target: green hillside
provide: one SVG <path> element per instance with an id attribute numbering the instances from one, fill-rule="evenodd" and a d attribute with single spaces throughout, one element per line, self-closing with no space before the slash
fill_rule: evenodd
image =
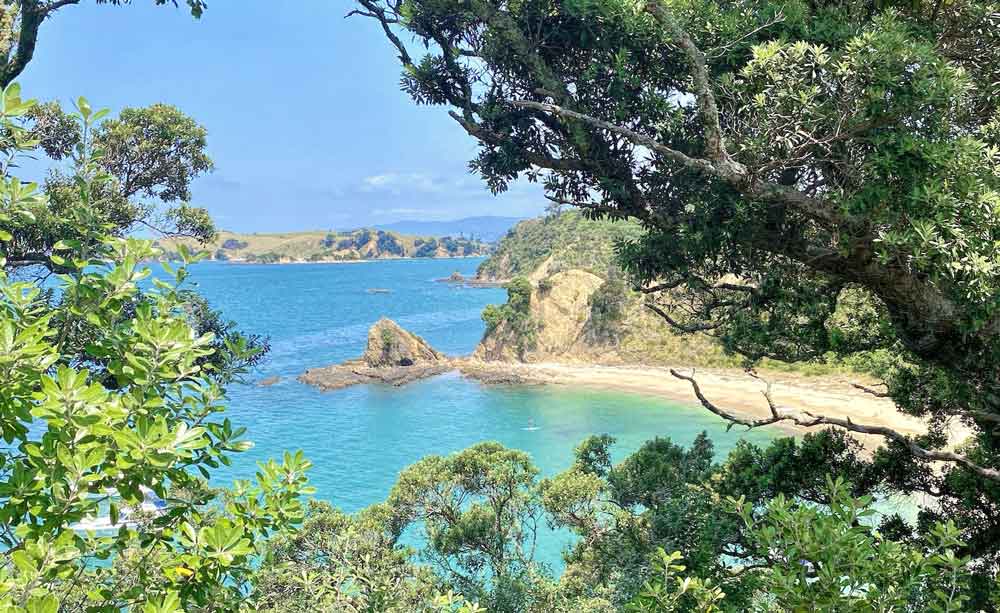
<path id="1" fill-rule="evenodd" d="M 639 236 L 643 231 L 637 223 L 630 221 L 590 220 L 577 211 L 568 211 L 556 215 L 526 220 L 519 223 L 498 243 L 495 253 L 478 268 L 477 276 L 485 280 L 500 280 L 511 279 L 519 275 L 529 275 L 550 258 L 547 271 L 552 274 L 561 270 L 579 269 L 603 276 L 613 262 L 615 245 L 620 240 Z"/>
<path id="2" fill-rule="evenodd" d="M 479 279 L 492 281 L 525 278 L 517 284 L 526 295 L 521 302 L 525 309 L 516 326 L 502 320 L 515 313 L 506 305 L 486 310 L 488 332 L 477 353 L 480 357 L 513 361 L 571 361 L 711 367 L 736 367 L 742 364 L 740 357 L 724 353 L 718 341 L 704 334 L 680 334 L 645 306 L 646 296 L 632 288 L 623 272 L 615 265 L 615 245 L 622 240 L 640 236 L 643 230 L 637 223 L 626 221 L 589 220 L 577 212 L 565 212 L 558 215 L 521 221 L 497 244 L 495 252 L 478 267 Z M 792 365 L 766 359 L 758 365 L 763 369 L 820 375 L 841 372 L 855 374 L 866 372 L 865 356 L 846 363 L 833 359 Z M 529 331 L 530 342 L 526 344 L 525 334 L 515 333 L 515 328 Z"/>
<path id="3" fill-rule="evenodd" d="M 255 263 L 326 262 L 412 257 L 419 258 L 442 258 L 487 255 L 492 247 L 483 241 L 449 237 L 422 237 L 371 229 L 361 229 L 348 232 L 321 231 L 259 234 L 240 234 L 224 231 L 219 233 L 215 241 L 209 245 L 196 244 L 193 240 L 163 239 L 156 244 L 169 255 L 176 252 L 179 243 L 184 243 L 193 249 L 209 251 L 213 260 Z"/>

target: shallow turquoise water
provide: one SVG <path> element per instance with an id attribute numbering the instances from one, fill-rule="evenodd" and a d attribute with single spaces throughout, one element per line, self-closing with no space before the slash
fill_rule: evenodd
<path id="1" fill-rule="evenodd" d="M 453 452 L 479 441 L 492 440 L 527 451 L 546 475 L 570 466 L 573 447 L 590 434 L 611 434 L 619 440 L 613 451 L 619 460 L 650 438 L 663 435 L 686 445 L 705 429 L 711 436 L 721 457 L 743 436 L 762 443 L 776 434 L 762 430 L 749 433 L 726 432 L 723 421 L 701 409 L 647 396 L 555 387 L 484 386 L 451 373 L 404 387 L 362 386 L 324 393 L 294 380 L 303 370 L 355 357 L 363 351 L 368 327 L 384 314 L 428 340 L 436 349 L 453 354 L 470 353 L 484 332 L 480 314 L 485 304 L 504 301 L 504 289 L 460 288 L 433 281 L 456 271 L 472 275 L 480 259 L 454 260 L 400 260 L 337 265 L 245 265 L 202 263 L 192 269 L 192 279 L 213 304 L 247 331 L 271 335 L 272 352 L 251 380 L 280 376 L 282 381 L 272 386 L 241 385 L 231 388 L 228 417 L 249 429 L 248 437 L 257 444 L 251 451 L 234 457 L 233 468 L 217 471 L 213 478 L 220 485 L 234 478 L 252 478 L 256 460 L 279 456 L 283 450 L 303 449 L 315 465 L 311 478 L 318 496 L 351 512 L 385 498 L 401 469 L 425 455 Z M 542 558 L 556 565 L 566 535 L 548 533 L 542 546 Z M 391 294 L 368 294 L 369 287 L 391 288 Z"/>

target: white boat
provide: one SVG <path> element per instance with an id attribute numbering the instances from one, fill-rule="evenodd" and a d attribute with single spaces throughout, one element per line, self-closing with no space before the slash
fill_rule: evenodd
<path id="1" fill-rule="evenodd" d="M 137 517 L 157 517 L 165 513 L 167 508 L 166 502 L 160 498 L 149 488 L 142 486 L 140 489 L 144 497 L 142 502 L 136 507 L 124 506 L 120 511 L 117 523 L 111 521 L 110 515 L 105 515 L 94 517 L 87 517 L 82 520 L 71 525 L 71 529 L 78 532 L 101 532 L 114 531 L 124 527 L 135 528 L 138 524 Z M 117 491 L 107 492 L 113 498 L 121 498 Z"/>

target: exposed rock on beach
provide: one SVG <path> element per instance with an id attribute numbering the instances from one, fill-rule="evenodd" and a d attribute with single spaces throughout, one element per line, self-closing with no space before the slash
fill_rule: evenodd
<path id="1" fill-rule="evenodd" d="M 519 365 L 499 362 L 492 362 L 488 363 L 473 357 L 456 361 L 456 366 L 463 376 L 487 385 L 526 385 L 542 383 L 541 381 L 520 372 Z"/>
<path id="2" fill-rule="evenodd" d="M 339 389 L 357 384 L 380 383 L 398 386 L 452 370 L 454 366 L 447 357 L 434 349 L 422 338 L 405 330 L 390 319 L 382 318 L 369 329 L 366 349 L 358 359 L 350 360 L 338 365 L 310 369 L 298 377 L 299 381 L 318 387 L 323 391 Z"/>

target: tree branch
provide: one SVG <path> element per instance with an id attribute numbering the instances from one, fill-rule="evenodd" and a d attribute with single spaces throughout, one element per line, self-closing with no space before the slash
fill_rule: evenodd
<path id="1" fill-rule="evenodd" d="M 624 127 L 613 124 L 609 122 L 553 104 L 524 100 L 515 100 L 510 103 L 518 108 L 529 108 L 576 120 L 620 135 L 637 145 L 646 147 L 667 158 L 688 167 L 712 174 L 719 175 L 718 171 L 710 161 L 691 157 L 681 152 L 666 146 L 654 139 Z"/>
<path id="2" fill-rule="evenodd" d="M 772 400 L 770 390 L 770 383 L 764 394 L 771 412 L 771 417 L 760 419 L 746 418 L 715 405 L 704 394 L 694 377 L 680 373 L 675 369 L 670 369 L 671 374 L 675 377 L 690 383 L 695 394 L 703 407 L 734 425 L 742 425 L 750 429 L 787 421 L 806 428 L 824 425 L 839 427 L 852 432 L 881 436 L 902 444 L 915 457 L 931 461 L 938 461 L 958 464 L 977 475 L 990 480 L 1000 482 L 1000 470 L 979 465 L 966 456 L 957 453 L 946 451 L 930 450 L 920 446 L 910 437 L 888 427 L 854 423 L 850 418 L 839 418 L 815 414 L 811 412 L 779 408 Z"/>
<path id="3" fill-rule="evenodd" d="M 691 157 L 639 132 L 554 104 L 525 100 L 515 100 L 510 103 L 516 107 L 542 111 L 581 122 L 622 136 L 634 144 L 645 147 L 666 158 L 690 169 L 702 172 L 723 180 L 738 191 L 752 198 L 788 205 L 809 217 L 828 226 L 838 226 L 850 225 L 828 201 L 814 197 L 790 187 L 766 182 L 750 182 L 750 176 L 745 166 L 728 158 L 716 161 Z"/>
<path id="4" fill-rule="evenodd" d="M 73 5 L 78 4 L 81 0 L 51 0 L 44 9 L 46 13 L 53 11 L 68 5 Z"/>
<path id="5" fill-rule="evenodd" d="M 576 171 L 585 170 L 589 167 L 584 161 L 566 158 L 556 158 L 546 155 L 526 150 L 522 150 L 518 152 L 530 163 L 541 168 L 563 171 Z M 454 111 L 449 111 L 449 115 L 459 123 L 470 135 L 487 143 L 495 145 L 502 144 L 506 139 L 501 135 L 487 129 L 477 122 L 467 119 Z"/>
<path id="6" fill-rule="evenodd" d="M 644 305 L 662 318 L 672 327 L 687 333 L 703 332 L 713 330 L 721 326 L 721 323 L 712 323 L 706 322 L 691 324 L 683 324 L 675 320 L 667 313 L 655 305 L 650 303 L 644 303 Z"/>
<path id="7" fill-rule="evenodd" d="M 386 16 L 385 10 L 380 7 L 372 0 L 357 0 L 361 5 L 368 9 L 369 13 L 358 11 L 351 11 L 344 17 L 348 17 L 354 14 L 375 18 L 380 24 L 385 35 L 397 50 L 399 54 L 399 60 L 406 67 L 413 67 L 413 63 L 409 54 L 401 40 L 392 30 L 390 26 L 399 21 Z"/>
<path id="8" fill-rule="evenodd" d="M 651 15 L 665 28 L 686 56 L 691 69 L 696 99 L 705 129 L 706 150 L 709 158 L 717 162 L 726 162 L 730 159 L 725 147 L 717 103 L 712 88 L 704 55 L 666 7 L 658 0 L 650 0 L 644 9 Z"/>
<path id="9" fill-rule="evenodd" d="M 12 58 L 8 58 L 6 63 L 0 69 L 0 87 L 5 87 L 15 80 L 24 70 L 33 57 L 36 46 L 39 29 L 44 20 L 54 11 L 65 6 L 78 4 L 81 0 L 52 0 L 48 2 L 39 2 L 39 0 L 18 0 L 20 18 L 17 47 Z"/>
<path id="10" fill-rule="evenodd" d="M 851 385 L 853 387 L 871 395 L 878 398 L 889 398 L 890 394 L 886 392 L 882 392 L 861 384 L 852 382 Z"/>

